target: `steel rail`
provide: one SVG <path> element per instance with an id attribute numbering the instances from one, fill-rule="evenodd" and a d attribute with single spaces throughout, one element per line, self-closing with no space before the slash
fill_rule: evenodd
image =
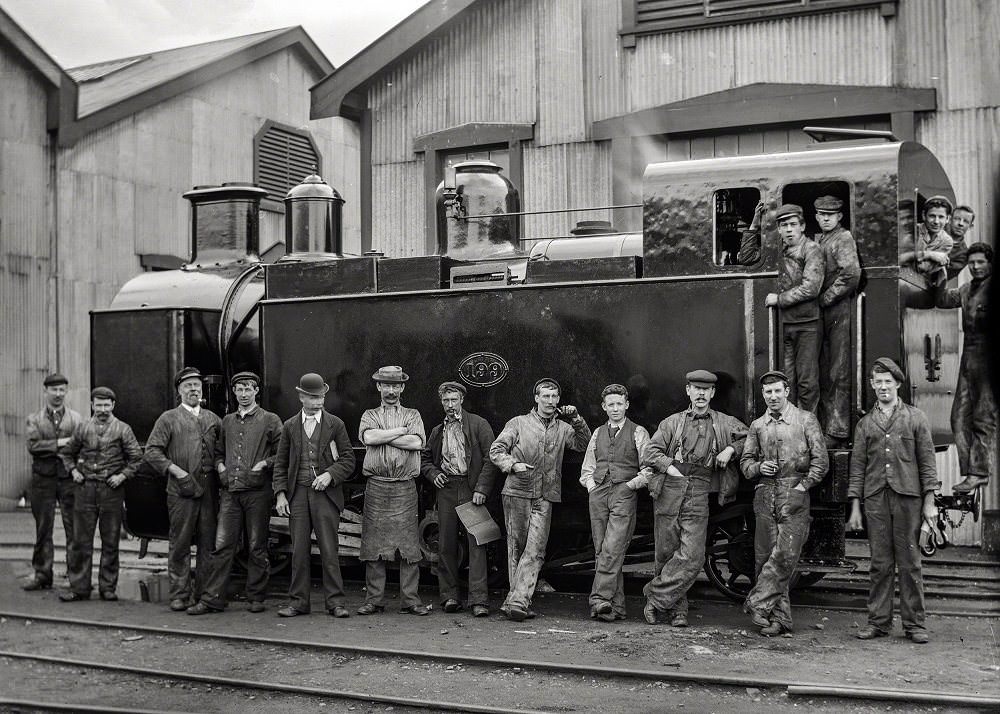
<path id="1" fill-rule="evenodd" d="M 790 693 L 805 694 L 809 688 L 824 689 L 834 692 L 827 695 L 894 701 L 909 701 L 946 704 L 959 703 L 952 697 L 963 696 L 970 698 L 965 703 L 993 705 L 1000 704 L 1000 698 L 976 695 L 954 695 L 944 692 L 913 690 L 914 700 L 905 699 L 909 690 L 850 687 L 755 676 L 699 674 L 655 669 L 640 669 L 528 660 L 519 660 L 471 655 L 405 650 L 367 646 L 292 640 L 191 630 L 166 629 L 149 626 L 101 622 L 80 619 L 49 616 L 36 616 L 20 613 L 0 612 L 2 617 L 93 627 L 103 629 L 124 629 L 178 637 L 210 639 L 276 646 L 294 647 L 341 652 L 374 657 L 394 657 L 471 664 L 489 667 L 510 667 L 599 677 L 681 682 L 708 685 L 734 687 L 782 688 Z M 0 651 L 0 657 L 8 655 Z"/>
<path id="2" fill-rule="evenodd" d="M 977 695 L 951 694 L 922 690 L 882 689 L 828 685 L 802 684 L 804 685 L 792 685 L 787 688 L 787 695 L 836 697 L 866 699 L 879 699 L 885 701 L 902 701 L 914 703 L 966 705 L 995 708 L 1000 707 L 1000 697 L 993 697 Z"/>
<path id="3" fill-rule="evenodd" d="M 12 651 L 0 650 L 0 658 L 40 662 L 61 666 L 86 668 L 152 677 L 210 684 L 219 686 L 340 699 L 408 706 L 416 708 L 445 711 L 472 712 L 478 714 L 548 714 L 541 710 L 533 710 L 411 698 L 344 690 L 241 679 L 203 674 L 81 660 Z"/>
<path id="4" fill-rule="evenodd" d="M 61 712 L 82 712 L 86 714 L 176 714 L 176 711 L 155 709 L 122 708 L 103 705 L 81 704 L 70 704 L 57 702 L 30 700 L 0 697 L 0 707 L 13 707 L 19 710 L 26 710 L 48 712 L 54 711 Z"/>

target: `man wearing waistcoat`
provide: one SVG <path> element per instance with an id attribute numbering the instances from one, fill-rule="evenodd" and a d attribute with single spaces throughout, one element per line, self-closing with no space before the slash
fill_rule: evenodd
<path id="1" fill-rule="evenodd" d="M 602 408 L 609 420 L 593 432 L 585 453 L 579 482 L 588 490 L 591 526 L 595 552 L 595 575 L 589 601 L 591 617 L 608 622 L 626 618 L 622 568 L 635 526 L 638 489 L 646 485 L 646 473 L 640 474 L 640 457 L 650 437 L 646 429 L 627 418 L 628 392 L 622 384 L 610 384 L 602 390 Z"/>
<path id="2" fill-rule="evenodd" d="M 490 449 L 490 460 L 507 475 L 502 494 L 507 535 L 510 590 L 500 609 L 508 619 L 518 622 L 534 616 L 530 604 L 545 557 L 553 504 L 561 501 L 562 461 L 566 447 L 583 453 L 591 437 L 591 431 L 575 406 L 558 407 L 562 389 L 554 379 L 544 378 L 536 382 L 533 389 L 536 406 L 528 414 L 517 416 L 508 421 Z"/>
<path id="3" fill-rule="evenodd" d="M 756 583 L 747 596 L 744 607 L 763 636 L 773 636 L 792 631 L 789 585 L 808 535 L 811 520 L 809 489 L 826 477 L 829 461 L 824 434 L 815 415 L 789 403 L 789 379 L 783 372 L 771 371 L 761 376 L 762 392 L 768 410 L 750 424 L 740 464 L 746 478 L 756 481 L 754 498 Z"/>
<path id="4" fill-rule="evenodd" d="M 455 508 L 463 503 L 485 504 L 493 488 L 497 470 L 487 456 L 494 439 L 493 430 L 485 419 L 462 408 L 467 389 L 461 383 L 449 381 L 441 384 L 437 390 L 445 413 L 444 421 L 432 429 L 426 446 L 422 452 L 421 473 L 435 487 L 438 517 L 439 549 L 438 576 L 440 596 L 444 611 L 450 613 L 462 610 L 457 584 L 459 571 L 458 533 L 459 519 Z M 473 535 L 468 533 L 469 601 L 474 617 L 488 617 L 488 577 L 486 547 L 479 545 Z"/>
<path id="5" fill-rule="evenodd" d="M 748 428 L 736 418 L 713 410 L 710 405 L 715 393 L 717 375 L 705 370 L 695 370 L 686 374 L 686 392 L 690 401 L 689 409 L 669 416 L 660 423 L 643 454 L 642 466 L 653 471 L 648 480 L 648 487 L 654 500 L 655 577 L 643 588 L 647 599 L 643 617 L 651 624 L 656 624 L 659 613 L 669 613 L 672 627 L 685 627 L 688 623 L 688 601 L 686 595 L 704 564 L 710 493 L 718 490 L 720 505 L 734 499 L 739 482 L 738 466 Z"/>
<path id="6" fill-rule="evenodd" d="M 216 538 L 211 557 L 206 564 L 205 585 L 201 600 L 186 611 L 191 616 L 223 611 L 228 603 L 227 592 L 234 558 L 245 532 L 248 558 L 246 592 L 250 612 L 263 613 L 270 571 L 267 549 L 270 518 L 273 500 L 271 471 L 280 436 L 282 424 L 277 415 L 265 410 L 257 404 L 260 378 L 254 372 L 239 372 L 231 378 L 231 387 L 237 400 L 237 410 L 223 417 L 215 451 L 215 466 L 220 482 L 220 502 Z"/>
<path id="7" fill-rule="evenodd" d="M 303 409 L 283 424 L 273 467 L 273 487 L 278 515 L 289 517 L 289 529 L 292 542 L 292 565 L 288 605 L 278 610 L 280 617 L 293 617 L 310 612 L 310 570 L 311 534 L 315 533 L 321 556 L 326 611 L 336 618 L 348 618 L 339 559 L 339 522 L 344 503 L 343 484 L 353 476 L 355 461 L 353 450 L 343 421 L 323 408 L 329 386 L 318 373 L 309 373 L 302 376 L 296 388 Z"/>
<path id="8" fill-rule="evenodd" d="M 168 572 L 170 587 L 170 610 L 183 612 L 201 598 L 207 563 L 214 545 L 216 524 L 216 505 L 213 487 L 215 446 L 221 423 L 219 417 L 201 405 L 202 375 L 198 369 L 186 366 L 177 373 L 173 382 L 181 399 L 180 405 L 160 415 L 154 425 L 146 444 L 144 459 L 155 472 L 167 477 L 166 489 L 169 521 Z M 192 584 L 191 569 L 191 543 L 197 543 L 198 567 Z"/>
<path id="9" fill-rule="evenodd" d="M 34 576 L 22 589 L 30 591 L 52 588 L 54 559 L 53 533 L 56 503 L 58 502 L 67 543 L 67 566 L 71 569 L 70 555 L 73 538 L 73 511 L 75 487 L 62 459 L 81 418 L 77 412 L 65 406 L 68 381 L 62 374 L 54 373 L 44 379 L 45 406 L 39 411 L 28 416 L 26 425 L 27 447 L 32 457 L 32 473 L 29 495 L 36 528 L 36 534 L 32 562 Z"/>

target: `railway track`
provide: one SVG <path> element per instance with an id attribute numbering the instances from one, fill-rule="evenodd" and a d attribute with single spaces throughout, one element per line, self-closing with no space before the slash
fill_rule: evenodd
<path id="1" fill-rule="evenodd" d="M 359 658 L 374 658 L 390 662 L 395 667 L 404 662 L 448 663 L 485 671 L 501 669 L 565 675 L 615 683 L 646 681 L 695 684 L 715 687 L 781 690 L 789 696 L 850 698 L 876 702 L 903 702 L 933 705 L 984 708 L 1000 708 L 1000 697 L 911 689 L 838 686 L 820 682 L 804 682 L 793 677 L 704 674 L 656 668 L 613 667 L 551 661 L 537 661 L 454 653 L 370 646 L 158 627 L 126 622 L 110 622 L 9 611 L 0 613 L 0 617 L 27 622 L 80 630 L 142 633 L 189 643 L 196 640 L 208 644 L 233 644 L 245 647 L 266 647 L 270 653 L 307 651 Z M 51 654 L 18 650 L 0 650 L 0 659 L 111 672 L 146 678 L 166 679 L 225 687 L 344 700 L 372 702 L 439 711 L 460 711 L 493 713 L 554 711 L 566 708 L 532 709 L 523 706 L 509 707 L 469 702 L 406 697 L 374 691 L 360 691 L 342 688 L 299 685 L 234 677 L 69 657 L 64 654 Z"/>

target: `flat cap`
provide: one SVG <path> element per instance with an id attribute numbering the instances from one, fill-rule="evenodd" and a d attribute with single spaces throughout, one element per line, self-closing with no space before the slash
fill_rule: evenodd
<path id="1" fill-rule="evenodd" d="M 307 373 L 301 377 L 299 383 L 295 388 L 299 393 L 314 396 L 324 396 L 329 390 L 329 386 L 324 380 L 322 376 L 316 373 Z"/>
<path id="2" fill-rule="evenodd" d="M 885 357 L 881 357 L 874 361 L 873 370 L 875 366 L 881 367 L 884 371 L 889 373 L 895 378 L 897 382 L 901 383 L 905 382 L 906 378 L 905 374 L 901 368 L 891 358 Z"/>
<path id="3" fill-rule="evenodd" d="M 686 373 L 686 379 L 688 383 L 704 386 L 714 386 L 717 382 L 717 376 L 711 372 L 701 369 L 699 369 Z"/>
<path id="4" fill-rule="evenodd" d="M 47 375 L 43 381 L 43 385 L 46 387 L 50 386 L 67 385 L 68 383 L 68 379 L 60 373 L 52 373 Z"/>
<path id="5" fill-rule="evenodd" d="M 532 392 L 536 393 L 540 386 L 546 383 L 550 383 L 554 385 L 557 391 L 561 392 L 561 387 L 558 382 L 554 379 L 549 377 L 543 377 L 535 382 Z"/>
<path id="6" fill-rule="evenodd" d="M 776 211 L 775 220 L 778 221 L 786 217 L 795 215 L 801 219 L 804 215 L 803 209 L 798 204 L 784 204 Z"/>
<path id="7" fill-rule="evenodd" d="M 439 394 L 443 394 L 450 391 L 458 392 L 464 396 L 467 394 L 467 389 L 463 384 L 453 381 L 445 381 L 439 385 L 438 390 Z"/>
<path id="8" fill-rule="evenodd" d="M 925 213 L 932 208 L 937 207 L 942 207 L 946 209 L 949 214 L 953 212 L 954 208 L 953 203 L 946 197 L 942 195 L 935 195 L 930 197 L 925 201 L 923 209 L 924 213 Z"/>
<path id="9" fill-rule="evenodd" d="M 839 212 L 844 204 L 842 200 L 830 195 L 824 195 L 814 200 L 814 207 L 817 211 L 830 212 Z"/>
<path id="10" fill-rule="evenodd" d="M 185 367 L 176 373 L 174 380 L 175 389 L 184 381 L 191 378 L 203 379 L 203 376 L 199 369 L 192 367 Z"/>
<path id="11" fill-rule="evenodd" d="M 91 400 L 102 399 L 109 399 L 113 401 L 117 401 L 115 392 L 110 388 L 103 386 L 98 386 L 91 391 Z"/>
<path id="12" fill-rule="evenodd" d="M 381 367 L 371 376 L 373 381 L 386 383 L 402 383 L 408 381 L 409 377 L 400 366 L 391 365 Z"/>
<path id="13" fill-rule="evenodd" d="M 259 376 L 255 373 L 251 371 L 242 371 L 233 375 L 230 381 L 231 386 L 235 386 L 238 382 L 245 381 L 252 381 L 255 385 L 259 387 L 261 381 Z"/>
<path id="14" fill-rule="evenodd" d="M 759 380 L 762 385 L 778 380 L 782 381 L 787 385 L 791 382 L 784 372 L 777 370 L 772 370 L 763 374 Z"/>

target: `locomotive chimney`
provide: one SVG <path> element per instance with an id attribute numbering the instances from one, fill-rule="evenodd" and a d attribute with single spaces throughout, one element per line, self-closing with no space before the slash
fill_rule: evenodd
<path id="1" fill-rule="evenodd" d="M 216 186 L 198 186 L 182 195 L 191 202 L 191 264 L 223 264 L 237 262 L 259 262 L 259 207 L 261 199 L 267 195 L 267 191 L 248 183 L 231 182 Z"/>
<path id="2" fill-rule="evenodd" d="M 339 193 L 318 175 L 312 174 L 290 190 L 284 199 L 285 209 L 285 241 L 286 255 L 343 256 L 342 222 L 342 207 L 345 202 Z"/>

